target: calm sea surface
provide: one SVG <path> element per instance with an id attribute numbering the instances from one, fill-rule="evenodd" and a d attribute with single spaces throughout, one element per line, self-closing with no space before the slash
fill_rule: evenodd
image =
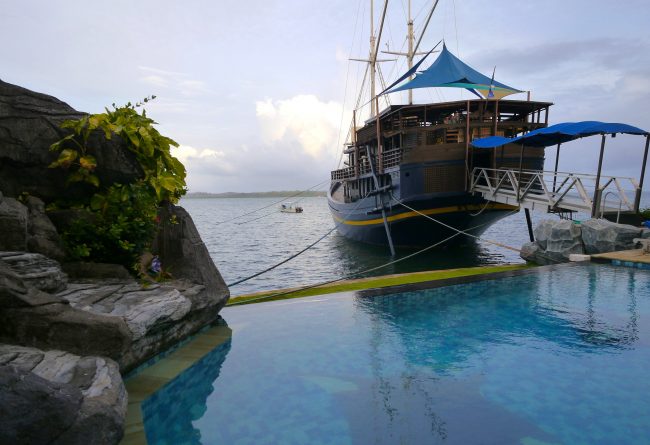
<path id="1" fill-rule="evenodd" d="M 232 221 L 221 223 L 239 215 L 253 211 L 276 202 L 278 198 L 184 199 L 180 203 L 191 215 L 214 261 L 227 283 L 231 283 L 260 271 L 283 260 L 314 242 L 335 226 L 329 212 L 326 197 L 302 198 L 298 203 L 305 209 L 303 214 L 281 214 L 278 204 Z M 344 277 L 389 262 L 391 258 L 387 248 L 379 248 L 350 241 L 335 232 L 298 257 L 267 273 L 231 288 L 232 295 L 238 295 L 258 291 L 305 285 Z M 365 276 L 428 270 L 523 262 L 516 252 L 484 242 L 468 240 L 461 246 L 433 249 L 417 256 L 372 272 Z M 524 212 L 512 215 L 496 223 L 484 233 L 483 238 L 494 240 L 517 248 L 528 241 Z M 533 213 L 533 223 L 553 216 Z M 398 252 L 398 258 L 413 253 L 413 251 Z M 431 222 L 433 231 L 437 223 Z"/>

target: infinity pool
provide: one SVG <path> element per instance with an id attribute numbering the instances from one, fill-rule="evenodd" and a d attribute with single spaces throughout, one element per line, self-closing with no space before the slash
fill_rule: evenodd
<path id="1" fill-rule="evenodd" d="M 364 444 L 510 444 L 533 445 L 556 444 L 637 444 L 650 442 L 650 272 L 630 268 L 589 265 L 562 267 L 533 274 L 384 296 L 362 297 L 349 293 L 228 308 L 221 313 L 234 332 L 231 341 L 217 348 L 142 404 L 149 444 Z"/>

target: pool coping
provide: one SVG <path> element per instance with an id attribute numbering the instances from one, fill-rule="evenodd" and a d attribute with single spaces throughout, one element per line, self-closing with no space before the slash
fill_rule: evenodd
<path id="1" fill-rule="evenodd" d="M 537 274 L 562 268 L 573 267 L 583 267 L 590 262 L 564 263 L 497 272 L 439 279 L 430 281 L 404 284 L 379 288 L 366 289 L 354 291 L 355 295 L 361 297 L 368 297 L 381 296 L 436 288 L 469 283 L 528 275 Z"/>

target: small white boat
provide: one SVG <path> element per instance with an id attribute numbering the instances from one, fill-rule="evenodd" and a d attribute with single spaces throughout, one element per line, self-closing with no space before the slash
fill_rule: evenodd
<path id="1" fill-rule="evenodd" d="M 284 213 L 302 213 L 303 211 L 302 207 L 298 206 L 291 202 L 287 202 L 287 203 L 281 205 L 280 210 Z"/>

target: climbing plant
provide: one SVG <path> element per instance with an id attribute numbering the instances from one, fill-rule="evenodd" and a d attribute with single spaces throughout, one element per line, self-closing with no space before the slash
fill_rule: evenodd
<path id="1" fill-rule="evenodd" d="M 143 108 L 141 113 L 137 110 L 156 96 L 151 96 L 138 103 L 118 107 L 113 104 L 111 109 L 106 108 L 105 112 L 63 122 L 61 127 L 71 131 L 68 135 L 50 146 L 50 150 L 59 152 L 58 158 L 50 164 L 49 168 L 61 168 L 67 170 L 67 184 L 82 182 L 90 185 L 96 190 L 80 202 L 65 202 L 62 207 L 81 209 L 86 216 L 74 220 L 62 234 L 69 258 L 103 262 L 117 262 L 137 271 L 138 258 L 149 248 L 157 225 L 157 210 L 160 203 L 165 201 L 176 203 L 186 191 L 185 169 L 182 163 L 171 154 L 171 146 L 179 146 L 175 141 L 160 134 L 154 126 L 155 122 L 147 116 Z M 108 140 L 118 135 L 123 141 L 127 149 L 134 153 L 143 173 L 142 178 L 130 184 L 102 184 L 96 173 L 97 161 L 93 154 L 92 139 L 94 132 Z"/>

